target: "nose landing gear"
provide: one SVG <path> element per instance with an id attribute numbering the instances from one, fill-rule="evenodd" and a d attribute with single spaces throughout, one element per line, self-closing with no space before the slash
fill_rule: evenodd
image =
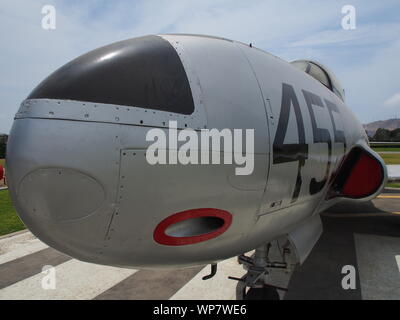
<path id="1" fill-rule="evenodd" d="M 236 288 L 236 296 L 237 300 L 279 300 L 280 298 L 278 290 L 287 291 L 287 288 L 282 287 L 270 284 L 271 272 L 274 270 L 280 270 L 290 274 L 292 265 L 287 259 L 291 252 L 288 244 L 282 248 L 277 240 L 277 247 L 282 260 L 281 262 L 271 262 L 269 258 L 270 252 L 272 246 L 271 242 L 256 249 L 254 254 L 250 257 L 243 255 L 238 256 L 238 263 L 243 265 L 244 269 L 248 272 L 241 278 L 229 277 L 229 279 L 238 281 L 238 284 Z"/>

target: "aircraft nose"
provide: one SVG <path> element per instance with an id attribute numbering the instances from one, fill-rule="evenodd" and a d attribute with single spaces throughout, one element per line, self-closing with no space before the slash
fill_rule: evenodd
<path id="1" fill-rule="evenodd" d="M 121 155 L 125 149 L 145 150 L 148 143 L 145 138 L 148 126 L 158 126 L 167 121 L 170 111 L 183 115 L 193 113 L 194 105 L 190 87 L 185 70 L 176 50 L 169 42 L 158 36 L 147 36 L 119 42 L 90 52 L 70 62 L 56 71 L 37 86 L 22 104 L 11 130 L 7 149 L 8 177 L 11 195 L 18 213 L 23 221 L 36 236 L 51 246 L 65 253 L 82 260 L 108 264 L 113 264 L 113 250 L 107 241 L 113 218 L 117 213 Z M 139 228 L 134 215 L 131 233 Z M 141 203 L 141 199 L 137 199 L 136 203 Z M 123 247 L 125 251 L 131 248 Z"/>

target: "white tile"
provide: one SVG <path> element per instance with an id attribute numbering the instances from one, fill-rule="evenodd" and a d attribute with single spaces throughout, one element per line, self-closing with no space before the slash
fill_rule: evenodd
<path id="1" fill-rule="evenodd" d="M 25 256 L 39 251 L 49 247 L 31 234 L 30 232 L 25 232 L 11 237 L 4 238 L 0 240 L 0 264 L 2 264 Z"/>
<path id="2" fill-rule="evenodd" d="M 42 288 L 42 279 L 47 275 L 40 273 L 0 290 L 0 300 L 9 299 L 13 300 L 38 299 L 42 300 L 55 299 L 80 299 L 78 300 L 92 299 L 101 293 L 107 290 L 136 272 L 136 270 L 119 268 L 99 265 L 82 262 L 75 260 L 71 260 L 55 267 L 56 271 L 56 289 L 52 290 L 46 290 Z"/>

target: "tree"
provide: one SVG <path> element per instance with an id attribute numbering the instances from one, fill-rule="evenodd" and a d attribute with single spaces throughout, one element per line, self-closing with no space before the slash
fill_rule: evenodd
<path id="1" fill-rule="evenodd" d="M 373 141 L 382 142 L 386 142 L 391 141 L 391 135 L 389 130 L 381 128 L 379 128 L 376 132 L 373 138 Z"/>
<path id="2" fill-rule="evenodd" d="M 391 132 L 391 137 L 393 142 L 400 142 L 400 128 L 396 129 Z"/>

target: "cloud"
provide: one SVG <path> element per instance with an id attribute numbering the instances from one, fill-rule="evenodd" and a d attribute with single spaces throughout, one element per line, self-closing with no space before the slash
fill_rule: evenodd
<path id="1" fill-rule="evenodd" d="M 400 112 L 400 93 L 396 93 L 384 102 L 384 106 L 391 108 L 398 108 Z"/>
<path id="2" fill-rule="evenodd" d="M 352 46 L 361 45 L 376 45 L 392 41 L 399 38 L 400 30 L 400 23 L 385 23 L 380 25 L 376 24 L 364 25 L 360 26 L 353 30 L 335 29 L 322 31 L 307 37 L 299 41 L 296 41 L 290 44 L 289 47 L 303 47 L 336 45 L 348 45 Z"/>
<path id="3" fill-rule="evenodd" d="M 380 120 L 384 120 L 393 116 L 393 111 L 388 108 L 384 107 L 384 101 L 394 93 L 399 91 L 400 75 L 400 64 L 398 64 L 400 48 L 400 39 L 388 44 L 384 47 L 379 47 L 379 49 L 367 47 L 362 50 L 363 54 L 357 53 L 353 53 L 356 60 L 353 64 L 344 64 L 341 68 L 340 64 L 334 70 L 342 81 L 347 93 L 347 104 L 364 123 Z M 356 61 L 361 60 L 362 62 Z"/>

